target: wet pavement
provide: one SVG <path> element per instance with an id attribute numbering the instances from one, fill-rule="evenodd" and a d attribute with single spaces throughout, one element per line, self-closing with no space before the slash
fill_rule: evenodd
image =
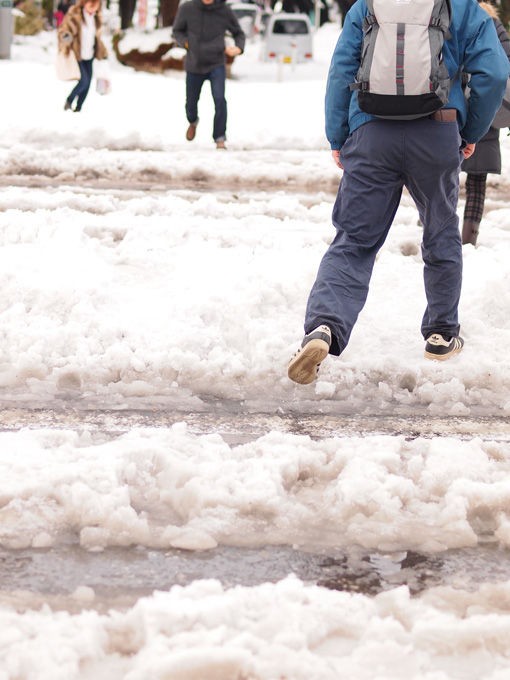
<path id="1" fill-rule="evenodd" d="M 495 583 L 510 579 L 510 551 L 490 544 L 429 555 L 411 551 L 395 553 L 366 553 L 359 551 L 314 551 L 282 546 L 269 546 L 262 548 L 219 547 L 211 551 L 196 552 L 179 550 L 157 551 L 138 548 L 113 548 L 98 552 L 88 552 L 76 546 L 70 546 L 47 550 L 0 551 L 0 603 L 12 603 L 14 599 L 18 608 L 32 607 L 34 602 L 60 602 L 69 609 L 69 601 L 74 599 L 75 605 L 100 608 L 115 603 L 131 607 L 140 596 L 149 595 L 156 590 L 167 590 L 175 585 L 187 585 L 197 579 L 217 579 L 226 587 L 258 585 L 267 582 L 276 582 L 292 574 L 309 584 L 315 584 L 331 589 L 372 595 L 405 584 L 414 596 L 433 586 L 450 586 L 475 591 L 483 581 Z"/>
<path id="2" fill-rule="evenodd" d="M 0 403 L 0 431 L 16 431 L 22 428 L 36 429 L 45 428 L 70 429 L 78 431 L 88 430 L 92 435 L 103 439 L 114 438 L 135 428 L 158 428 L 169 427 L 178 422 L 186 422 L 190 433 L 200 435 L 213 433 L 220 434 L 229 445 L 233 446 L 252 441 L 272 431 L 308 436 L 314 439 L 376 435 L 403 436 L 409 439 L 420 437 L 450 436 L 467 440 L 477 437 L 484 440 L 510 442 L 510 418 L 483 415 L 466 417 L 435 417 L 428 414 L 366 414 L 362 415 L 336 412 L 338 404 L 321 403 L 322 412 L 296 412 L 266 403 L 264 411 L 258 410 L 257 405 L 252 409 L 246 409 L 246 404 L 234 403 L 204 406 L 204 410 L 196 411 L 182 410 L 177 403 L 168 402 L 163 408 L 143 408 L 105 409 L 83 404 L 79 405 L 57 404 L 50 408 L 36 407 L 29 409 Z"/>

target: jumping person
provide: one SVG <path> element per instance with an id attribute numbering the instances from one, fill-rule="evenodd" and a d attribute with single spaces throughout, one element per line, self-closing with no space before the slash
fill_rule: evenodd
<path id="1" fill-rule="evenodd" d="M 432 114 L 411 120 L 384 120 L 362 110 L 359 104 L 360 91 L 353 87 L 360 67 L 364 30 L 371 23 L 366 0 L 358 0 L 350 10 L 333 54 L 326 91 L 326 134 L 332 150 L 333 160 L 343 173 L 332 215 L 336 235 L 323 258 L 307 304 L 302 345 L 288 364 L 288 377 L 299 384 L 309 384 L 315 380 L 319 366 L 328 354 L 340 355 L 347 346 L 352 330 L 365 303 L 375 259 L 387 236 L 405 186 L 416 203 L 423 226 L 422 254 L 424 263 L 424 280 L 427 303 L 421 326 L 427 359 L 448 359 L 460 351 L 465 343 L 459 335 L 458 309 L 462 279 L 462 247 L 458 223 L 457 208 L 461 159 L 471 156 L 477 142 L 487 131 L 501 102 L 509 73 L 509 62 L 498 40 L 493 21 L 474 0 L 451 0 L 451 21 L 442 49 L 442 61 L 448 71 L 450 86 L 446 104 Z M 399 22 L 405 5 L 399 0 L 383 0 L 382 10 L 392 12 Z M 467 105 L 458 74 L 462 68 L 471 75 L 471 96 Z M 396 84 L 399 89 L 401 76 L 397 53 Z M 405 45 L 403 36 L 399 40 L 401 51 Z"/>

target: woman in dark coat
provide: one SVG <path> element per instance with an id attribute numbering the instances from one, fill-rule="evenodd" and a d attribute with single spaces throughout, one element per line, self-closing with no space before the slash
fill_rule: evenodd
<path id="1" fill-rule="evenodd" d="M 467 173 L 465 186 L 466 196 L 462 233 L 462 243 L 476 245 L 481 220 L 483 214 L 485 199 L 487 174 L 501 174 L 501 153 L 499 139 L 499 129 L 491 127 L 484 137 L 476 145 L 476 149 L 472 156 L 462 162 L 461 169 Z M 510 61 L 510 38 L 498 16 L 496 8 L 488 2 L 479 2 L 480 6 L 493 18 L 499 39 Z"/>

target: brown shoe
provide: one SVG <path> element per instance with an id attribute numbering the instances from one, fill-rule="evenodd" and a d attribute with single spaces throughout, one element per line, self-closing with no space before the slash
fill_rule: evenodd
<path id="1" fill-rule="evenodd" d="M 190 123 L 186 132 L 186 138 L 188 141 L 192 141 L 195 137 L 196 136 L 197 122 L 193 123 Z"/>
<path id="2" fill-rule="evenodd" d="M 226 150 L 227 148 L 224 140 L 220 140 L 216 142 L 216 148 Z"/>

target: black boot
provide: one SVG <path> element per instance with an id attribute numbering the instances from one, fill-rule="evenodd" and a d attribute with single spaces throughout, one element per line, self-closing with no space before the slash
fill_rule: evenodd
<path id="1" fill-rule="evenodd" d="M 469 244 L 476 245 L 478 235 L 479 231 L 479 227 L 480 223 L 469 220 L 464 220 L 462 230 L 462 245 Z"/>

